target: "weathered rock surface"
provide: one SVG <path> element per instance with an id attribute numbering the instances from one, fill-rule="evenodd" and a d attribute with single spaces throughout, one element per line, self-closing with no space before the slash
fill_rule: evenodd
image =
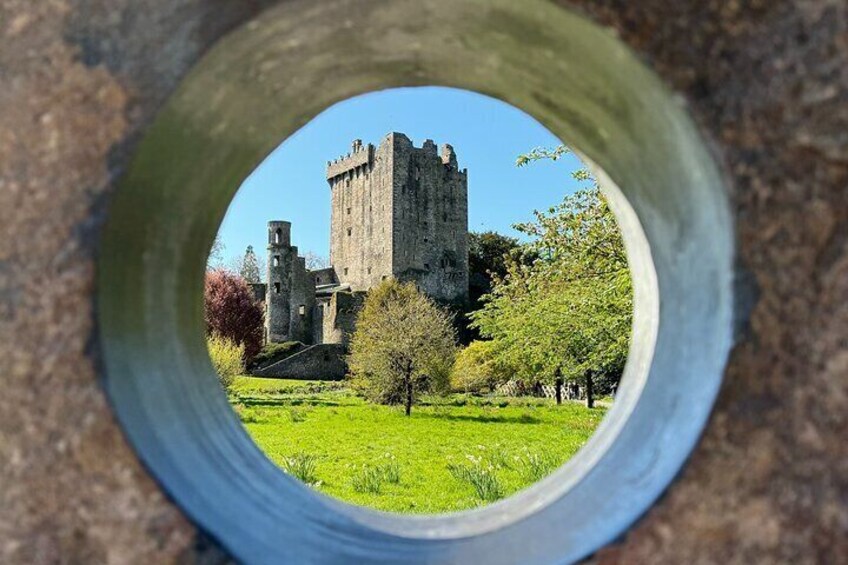
<path id="1" fill-rule="evenodd" d="M 740 312 L 751 312 L 730 362 L 720 400 L 700 446 L 669 494 L 618 543 L 594 557 L 608 563 L 752 562 L 835 563 L 848 560 L 848 224 L 848 4 L 843 0 L 726 2 L 717 0 L 659 1 L 564 1 L 614 29 L 684 99 L 727 170 L 738 225 Z M 0 557 L 3 563 L 220 561 L 227 557 L 208 543 L 156 487 L 125 442 L 98 383 L 97 335 L 93 306 L 97 233 L 107 212 L 109 198 L 139 136 L 178 81 L 216 39 L 272 2 L 260 0 L 1 0 L 0 9 L 0 355 L 4 386 L 0 399 Z"/>

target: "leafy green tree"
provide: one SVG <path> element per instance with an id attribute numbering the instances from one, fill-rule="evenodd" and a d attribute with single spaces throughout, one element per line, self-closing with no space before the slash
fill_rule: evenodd
<path id="1" fill-rule="evenodd" d="M 507 270 L 507 257 L 520 249 L 520 244 L 516 238 L 503 235 L 493 231 L 484 232 L 469 232 L 468 240 L 470 285 L 482 289 L 481 295 L 490 290 L 492 273 L 503 277 Z"/>
<path id="2" fill-rule="evenodd" d="M 260 262 L 254 251 L 253 246 L 248 245 L 245 254 L 241 261 L 237 263 L 237 273 L 248 283 L 257 283 L 261 282 L 261 273 Z"/>
<path id="3" fill-rule="evenodd" d="M 463 390 L 467 392 L 479 392 L 485 389 L 492 391 L 499 385 L 507 382 L 513 373 L 512 369 L 504 364 L 497 350 L 499 344 L 495 341 L 473 341 L 459 352 L 451 372 L 451 387 L 456 390 Z"/>
<path id="4" fill-rule="evenodd" d="M 587 394 L 587 405 L 593 406 L 593 386 L 600 375 L 620 377 L 628 353 L 632 316 L 632 286 L 621 234 L 607 202 L 587 171 L 577 171 L 573 175 L 577 180 L 591 182 L 593 187 L 580 190 L 545 212 L 536 212 L 534 221 L 515 226 L 531 238 L 526 250 L 536 256 L 531 264 L 511 260 L 505 276 L 495 278 L 493 291 L 485 297 L 483 308 L 472 315 L 473 325 L 485 336 L 495 341 L 502 361 L 516 368 L 519 377 L 552 381 L 560 388 L 563 381 L 583 383 Z M 534 150 L 520 165 L 542 158 L 558 159 L 567 149 L 550 151 Z"/>
<path id="5" fill-rule="evenodd" d="M 355 330 L 351 338 L 349 364 L 354 385 L 373 401 L 388 404 L 403 404 L 407 417 L 422 392 L 444 392 L 448 388 L 449 375 L 456 353 L 456 338 L 450 314 L 418 290 L 414 283 L 403 283 L 389 279 L 369 291 L 357 319 Z"/>

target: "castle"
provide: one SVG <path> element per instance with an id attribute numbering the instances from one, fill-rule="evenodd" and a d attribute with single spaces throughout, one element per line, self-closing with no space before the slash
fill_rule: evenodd
<path id="1" fill-rule="evenodd" d="M 446 143 L 440 149 L 428 138 L 419 149 L 403 133 L 389 133 L 376 146 L 354 139 L 350 153 L 327 163 L 326 177 L 331 193 L 330 268 L 309 271 L 290 240 L 291 223 L 283 221 L 268 222 L 268 254 L 267 283 L 255 286 L 256 293 L 266 304 L 266 341 L 271 342 L 297 341 L 312 345 L 346 345 L 365 292 L 389 277 L 404 281 L 414 281 L 423 292 L 439 302 L 461 304 L 468 300 L 467 169 L 460 169 L 454 149 Z"/>

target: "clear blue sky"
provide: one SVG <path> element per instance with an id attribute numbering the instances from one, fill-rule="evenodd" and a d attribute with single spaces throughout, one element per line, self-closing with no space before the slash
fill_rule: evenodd
<path id="1" fill-rule="evenodd" d="M 309 250 L 327 258 L 329 251 L 330 193 L 324 174 L 327 161 L 348 152 L 353 138 L 376 144 L 387 132 L 403 132 L 419 147 L 427 137 L 439 144 L 450 143 L 456 149 L 460 167 L 468 168 L 469 198 L 469 229 L 473 231 L 491 230 L 515 236 L 512 224 L 530 219 L 534 209 L 546 209 L 577 188 L 569 173 L 582 165 L 571 154 L 557 162 L 542 161 L 520 169 L 515 166 L 516 157 L 536 147 L 553 147 L 560 143 L 554 135 L 525 113 L 500 101 L 467 91 L 437 87 L 390 89 L 353 98 L 330 107 L 284 142 L 245 180 L 230 207 L 219 231 L 226 259 L 242 254 L 249 244 L 260 254 L 265 254 L 267 220 L 292 221 L 292 239 L 302 255 Z"/>

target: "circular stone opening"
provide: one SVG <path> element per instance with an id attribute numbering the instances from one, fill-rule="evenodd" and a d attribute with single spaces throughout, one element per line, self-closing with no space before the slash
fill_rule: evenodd
<path id="1" fill-rule="evenodd" d="M 414 87 L 366 94 L 334 104 L 278 146 L 242 183 L 219 230 L 207 267 L 205 295 L 207 330 L 230 341 L 210 340 L 210 353 L 235 412 L 252 439 L 274 464 L 319 492 L 348 503 L 385 511 L 422 516 L 478 508 L 525 490 L 572 458 L 598 427 L 610 406 L 629 351 L 633 309 L 630 276 L 620 231 L 584 162 L 533 118 L 504 102 L 469 91 L 440 87 Z M 374 339 L 362 348 L 360 318 L 371 298 L 412 280 L 420 293 L 435 302 L 429 317 L 416 308 L 408 317 L 365 321 Z M 381 363 L 397 354 L 436 372 L 413 384 L 407 415 L 404 396 L 391 389 L 406 377 Z M 414 347 L 396 339 L 427 325 L 432 329 Z M 449 316 L 453 337 L 432 330 L 445 327 L 431 316 L 439 310 Z M 235 343 L 244 344 L 246 361 L 240 374 L 231 359 L 239 355 Z M 575 349 L 586 336 L 592 341 L 586 360 Z M 516 269 L 498 253 L 520 259 L 523 269 Z M 511 300 L 482 300 L 482 296 L 512 296 Z M 419 304 L 417 293 L 400 306 Z M 372 316 L 388 310 L 372 303 Z M 569 253 L 554 258 L 549 246 Z M 532 292 L 520 291 L 533 280 Z"/>
<path id="2" fill-rule="evenodd" d="M 242 561 L 416 561 L 558 562 L 578 560 L 613 539 L 642 514 L 673 479 L 696 442 L 716 394 L 731 341 L 732 234 L 722 180 L 691 121 L 656 78 L 620 42 L 590 22 L 545 2 L 439 1 L 418 5 L 361 2 L 353 12 L 340 2 L 294 2 L 269 10 L 219 43 L 194 69 L 151 127 L 113 201 L 99 262 L 99 316 L 108 395 L 131 443 L 162 486 L 196 522 Z M 634 280 L 634 334 L 628 364 L 616 404 L 596 434 L 574 460 L 525 492 L 483 509 L 453 515 L 408 517 L 378 513 L 320 497 L 275 468 L 248 438 L 217 387 L 203 339 L 202 272 L 211 241 L 238 184 L 274 146 L 331 103 L 376 89 L 427 84 L 460 87 L 494 96 L 523 109 L 594 162 L 623 231 Z"/>

